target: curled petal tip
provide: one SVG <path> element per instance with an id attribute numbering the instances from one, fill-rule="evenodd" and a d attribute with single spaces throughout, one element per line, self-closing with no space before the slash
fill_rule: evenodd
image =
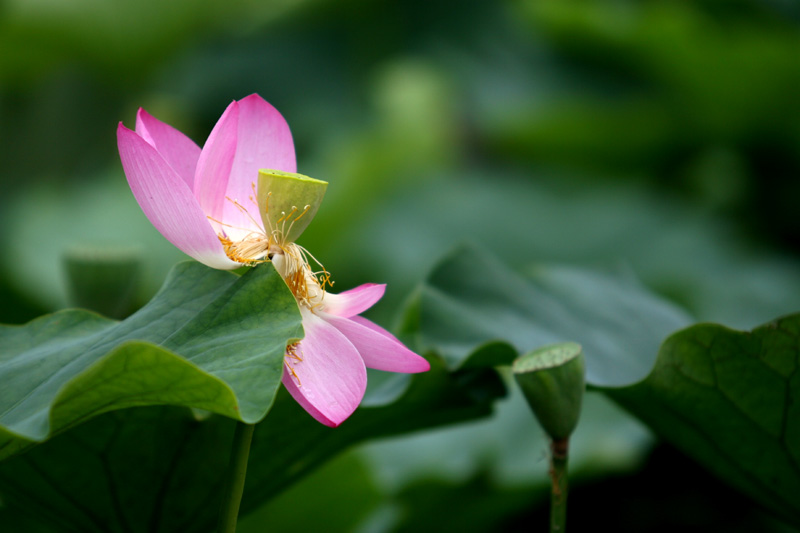
<path id="1" fill-rule="evenodd" d="M 413 373 L 425 372 L 431 368 L 427 360 L 410 350 L 393 335 L 376 324 L 362 317 L 345 318 L 333 316 L 329 316 L 325 318 L 346 337 L 355 346 L 368 368 L 392 372 Z"/>
<path id="2" fill-rule="evenodd" d="M 326 294 L 324 302 L 324 312 L 337 316 L 348 318 L 356 316 L 370 308 L 382 298 L 385 292 L 386 284 L 378 284 L 368 283 L 338 294 Z"/>

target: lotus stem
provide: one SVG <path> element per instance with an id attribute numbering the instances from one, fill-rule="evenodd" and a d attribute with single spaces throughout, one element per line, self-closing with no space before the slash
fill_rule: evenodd
<path id="1" fill-rule="evenodd" d="M 550 469 L 551 485 L 551 505 L 550 528 L 550 533 L 564 533 L 566 520 L 566 508 L 568 492 L 568 479 L 567 472 L 568 452 L 569 438 L 554 440 L 551 443 L 551 465 Z"/>
<path id="2" fill-rule="evenodd" d="M 218 526 L 217 533 L 235 533 L 237 522 L 245 481 L 250 448 L 255 425 L 237 422 L 233 442 L 231 454 Z"/>

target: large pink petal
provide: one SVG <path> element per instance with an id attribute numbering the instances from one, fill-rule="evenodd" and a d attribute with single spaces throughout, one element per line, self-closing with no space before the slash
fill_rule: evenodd
<path id="1" fill-rule="evenodd" d="M 231 269 L 242 266 L 228 259 L 220 242 L 188 186 L 152 145 L 137 134 L 120 123 L 117 130 L 118 146 L 123 167 L 131 189 L 138 203 L 151 223 L 173 244 L 187 254 L 212 268 Z"/>
<path id="2" fill-rule="evenodd" d="M 227 108 L 216 124 L 209 136 L 200 154 L 196 171 L 193 191 L 202 210 L 214 220 L 214 226 L 218 231 L 223 230 L 235 239 L 242 237 L 243 230 L 230 228 L 219 223 L 229 223 L 224 217 L 224 210 L 229 201 L 225 198 L 236 149 L 239 112 L 238 104 L 234 101 Z"/>
<path id="3" fill-rule="evenodd" d="M 323 301 L 324 306 L 323 309 L 325 313 L 347 318 L 357 315 L 372 307 L 375 303 L 381 299 L 385 291 L 386 284 L 376 284 L 368 283 L 347 291 L 337 294 L 326 293 Z"/>
<path id="4" fill-rule="evenodd" d="M 297 348 L 297 354 L 302 360 L 286 356 L 286 364 L 289 368 L 284 369 L 282 381 L 294 398 L 316 419 L 326 425 L 335 427 L 348 418 L 358 406 L 366 389 L 366 371 L 364 363 L 355 347 L 337 329 L 309 311 L 303 309 L 303 327 L 306 335 Z"/>
<path id="5" fill-rule="evenodd" d="M 259 224 L 261 220 L 257 204 L 253 198 L 253 185 L 258 183 L 258 169 L 275 169 L 287 172 L 296 172 L 296 160 L 291 132 L 287 123 L 279 112 L 256 93 L 238 101 L 239 112 L 236 153 L 227 187 L 226 194 L 232 199 L 236 200 L 247 209 L 246 213 L 241 211 L 231 202 L 225 203 L 223 216 L 228 223 L 244 227 L 250 227 L 254 224 L 253 219 Z"/>
<path id="6" fill-rule="evenodd" d="M 178 174 L 191 190 L 194 186 L 195 172 L 201 149 L 188 137 L 173 127 L 153 117 L 144 110 L 140 108 L 137 114 L 135 131 L 158 151 L 167 162 Z"/>
<path id="7" fill-rule="evenodd" d="M 355 346 L 368 368 L 393 372 L 414 373 L 428 371 L 430 367 L 428 361 L 407 348 L 403 344 L 387 331 L 366 319 L 362 317 L 355 317 L 351 319 L 332 316 L 323 314 L 323 318 L 339 330 Z"/>

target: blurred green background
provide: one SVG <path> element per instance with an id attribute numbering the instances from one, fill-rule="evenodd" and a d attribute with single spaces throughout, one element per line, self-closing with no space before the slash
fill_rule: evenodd
<path id="1" fill-rule="evenodd" d="M 655 291 L 685 307 L 698 320 L 748 329 L 798 308 L 800 225 L 800 5 L 788 0 L 669 1 L 518 1 L 215 0 L 6 0 L 0 4 L 0 246 L 0 321 L 14 324 L 71 304 L 64 258 L 89 248 L 139 254 L 143 260 L 133 306 L 143 304 L 157 289 L 172 264 L 185 258 L 151 227 L 128 190 L 116 150 L 115 127 L 120 120 L 132 127 L 138 106 L 186 133 L 201 145 L 229 101 L 257 92 L 281 111 L 293 130 L 300 172 L 331 182 L 325 203 L 301 241 L 333 274 L 337 291 L 368 281 L 389 283 L 388 294 L 369 316 L 389 327 L 412 290 L 441 256 L 459 242 L 470 242 L 521 269 L 537 261 L 630 272 Z M 243 522 L 243 531 L 311 531 L 323 523 L 328 531 L 522 530 L 546 522 L 546 511 L 530 502 L 545 502 L 546 444 L 514 394 L 491 421 L 363 447 L 339 458 Z M 729 531 L 785 530 L 670 448 L 657 444 L 647 431 L 607 401 L 591 395 L 576 441 L 575 528 L 602 521 L 623 531 L 716 527 Z"/>

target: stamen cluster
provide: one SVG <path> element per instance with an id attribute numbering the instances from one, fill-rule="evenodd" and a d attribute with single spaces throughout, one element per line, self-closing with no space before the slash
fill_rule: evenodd
<path id="1" fill-rule="evenodd" d="M 260 219 L 266 222 L 268 228 L 250 214 L 247 208 L 236 200 L 226 197 L 234 206 L 248 217 L 260 231 L 256 231 L 235 227 L 210 218 L 214 222 L 220 226 L 218 237 L 224 248 L 226 254 L 231 260 L 250 266 L 266 262 L 273 262 L 299 303 L 313 310 L 321 307 L 326 288 L 332 285 L 329 272 L 303 247 L 286 240 L 294 224 L 309 212 L 310 206 L 305 206 L 302 211 L 294 205 L 288 213 L 282 211 L 275 228 L 270 221 L 269 212 L 269 200 L 272 194 L 268 192 L 265 210 L 265 215 Z M 248 231 L 243 237 L 236 240 L 231 239 L 225 231 L 224 227 Z M 311 268 L 309 258 L 318 264 L 322 269 L 315 272 Z M 257 207 L 255 185 L 252 183 L 253 195 L 248 197 Z"/>

